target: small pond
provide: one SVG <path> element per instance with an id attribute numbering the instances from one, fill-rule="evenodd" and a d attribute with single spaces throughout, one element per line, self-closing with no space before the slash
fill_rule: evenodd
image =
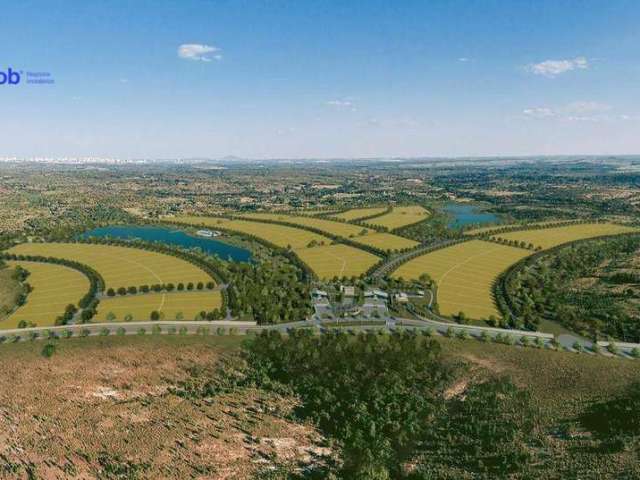
<path id="1" fill-rule="evenodd" d="M 150 242 L 159 242 L 188 249 L 197 248 L 210 255 L 217 255 L 222 259 L 248 263 L 251 259 L 251 251 L 231 245 L 215 239 L 196 236 L 187 233 L 179 229 L 169 227 L 124 225 L 126 226 L 110 226 L 97 228 L 82 234 L 80 238 L 97 237 L 108 237 L 126 240 L 138 239 Z"/>
<path id="2" fill-rule="evenodd" d="M 459 228 L 471 225 L 476 226 L 481 226 L 484 224 L 495 224 L 500 222 L 500 218 L 496 215 L 492 213 L 482 211 L 481 207 L 471 204 L 449 203 L 444 206 L 443 210 L 448 213 L 451 218 L 448 224 L 448 228 Z"/>

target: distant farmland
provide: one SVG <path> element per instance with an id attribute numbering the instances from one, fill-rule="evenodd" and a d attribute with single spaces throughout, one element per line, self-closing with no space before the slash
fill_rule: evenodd
<path id="1" fill-rule="evenodd" d="M 97 271 L 103 278 L 107 288 L 114 288 L 168 283 L 191 282 L 211 282 L 211 278 L 207 273 L 188 262 L 171 256 L 135 248 L 94 244 L 72 243 L 24 243 L 10 249 L 8 253 L 27 255 L 38 255 L 66 259 L 85 264 Z"/>
<path id="2" fill-rule="evenodd" d="M 70 304 L 78 305 L 79 300 L 89 291 L 89 281 L 85 275 L 78 271 L 64 266 L 46 263 L 20 261 L 7 263 L 12 266 L 19 265 L 31 272 L 26 281 L 33 287 L 33 291 L 28 294 L 26 304 L 18 308 L 16 312 L 7 319 L 0 321 L 0 328 L 5 329 L 16 328 L 21 320 L 33 323 L 40 327 L 50 326 L 54 325 L 56 318 L 64 314 L 66 306 Z"/>
<path id="3" fill-rule="evenodd" d="M 437 283 L 437 300 L 441 314 L 451 316 L 463 311 L 468 317 L 477 319 L 500 315 L 492 299 L 492 282 L 500 273 L 519 260 L 532 253 L 523 249 L 505 246 L 479 240 L 472 240 L 425 254 L 410 261 L 399 267 L 393 274 L 394 278 L 417 279 L 425 272 Z"/>
<path id="4" fill-rule="evenodd" d="M 290 223 L 313 228 L 327 233 L 345 238 L 350 238 L 354 240 L 364 232 L 369 233 L 375 233 L 375 231 L 361 226 L 346 223 L 323 219 L 274 213 L 254 213 L 242 215 L 243 217 L 257 219 L 269 220 Z"/>
<path id="5" fill-rule="evenodd" d="M 531 243 L 536 247 L 540 247 L 546 249 L 569 242 L 601 236 L 614 235 L 625 233 L 638 232 L 640 229 L 619 225 L 604 223 L 606 224 L 580 224 L 561 227 L 527 230 L 523 230 L 515 232 L 494 235 L 492 238 L 502 238 L 508 240 L 514 240 L 520 242 Z"/>
<path id="6" fill-rule="evenodd" d="M 344 212 L 334 215 L 335 218 L 339 218 L 344 220 L 351 221 L 356 220 L 385 212 L 388 209 L 385 207 L 372 207 L 370 208 L 359 208 L 348 210 Z"/>
<path id="7" fill-rule="evenodd" d="M 220 291 L 201 291 L 160 293 L 156 293 L 120 296 L 102 299 L 98 307 L 98 312 L 96 316 L 96 321 L 106 321 L 109 313 L 115 314 L 115 321 L 123 321 L 126 315 L 132 315 L 134 320 L 149 320 L 152 311 L 158 311 L 165 320 L 175 320 L 177 314 L 181 313 L 184 320 L 193 320 L 202 311 L 208 312 L 221 307 L 222 299 Z"/>
<path id="8" fill-rule="evenodd" d="M 232 220 L 208 217 L 195 217 L 176 217 L 174 221 L 195 225 L 204 225 L 209 227 L 222 229 L 254 236 L 282 248 L 291 247 L 292 251 L 320 278 L 330 278 L 336 275 L 358 276 L 366 272 L 370 266 L 378 262 L 380 258 L 357 248 L 342 244 L 332 245 L 333 239 L 299 228 L 282 225 L 245 220 Z M 310 246 L 311 242 L 315 242 L 316 246 Z"/>
<path id="9" fill-rule="evenodd" d="M 413 205 L 415 206 L 394 207 L 390 213 L 366 221 L 374 225 L 385 227 L 391 230 L 420 222 L 429 217 L 430 213 L 422 207 Z"/>
<path id="10" fill-rule="evenodd" d="M 478 235 L 489 232 L 499 229 L 506 228 L 508 229 L 513 228 L 522 228 L 538 226 L 552 226 L 557 223 L 563 223 L 571 221 L 569 220 L 551 220 L 549 221 L 534 222 L 515 224 L 497 224 L 495 225 L 464 230 L 463 234 L 468 235 Z M 495 234 L 499 236 L 503 234 Z"/>
<path id="11" fill-rule="evenodd" d="M 373 247 L 384 251 L 389 250 L 412 248 L 418 245 L 417 242 L 399 236 L 386 233 L 378 233 L 374 230 L 357 225 L 329 220 L 273 213 L 256 213 L 244 215 L 248 218 L 262 219 L 289 223 L 312 228 L 319 230 L 328 234 L 348 239 L 356 243 Z"/>

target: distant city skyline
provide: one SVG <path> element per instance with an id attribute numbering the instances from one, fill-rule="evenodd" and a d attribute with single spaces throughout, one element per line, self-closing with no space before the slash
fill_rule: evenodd
<path id="1" fill-rule="evenodd" d="M 0 45 L 0 157 L 83 157 L 124 159 L 147 158 L 317 158 L 430 157 L 640 154 L 640 3 L 627 0 L 601 1 L 384 1 L 322 2 L 196 1 L 77 2 L 61 1 L 14 2 L 3 6 L 0 27 L 8 40 Z M 22 83 L 10 85 L 8 71 L 22 72 Z"/>

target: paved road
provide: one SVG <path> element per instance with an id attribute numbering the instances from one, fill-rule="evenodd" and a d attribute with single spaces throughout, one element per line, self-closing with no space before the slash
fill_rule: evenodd
<path id="1" fill-rule="evenodd" d="M 222 334 L 230 334 L 232 328 L 238 335 L 245 335 L 250 332 L 258 332 L 268 330 L 276 330 L 283 333 L 294 328 L 325 328 L 329 325 L 334 326 L 342 322 L 347 323 L 344 328 L 355 330 L 375 330 L 387 328 L 422 330 L 428 329 L 444 335 L 451 331 L 454 335 L 463 330 L 468 336 L 478 338 L 484 333 L 490 338 L 495 338 L 498 334 L 511 336 L 514 344 L 524 336 L 532 340 L 539 338 L 548 346 L 555 336 L 547 333 L 505 329 L 450 323 L 425 318 L 415 319 L 393 317 L 385 321 L 363 320 L 363 325 L 353 325 L 354 319 L 338 320 L 322 320 L 314 319 L 271 325 L 258 325 L 254 322 L 232 321 L 225 320 L 217 321 L 155 321 L 96 323 L 60 326 L 4 330 L 0 331 L 0 343 L 7 341 L 26 341 L 31 339 L 32 333 L 36 333 L 39 340 L 53 333 L 60 338 L 67 331 L 73 332 L 73 336 L 101 336 L 108 330 L 108 335 L 138 335 L 143 328 L 145 334 L 152 334 L 154 327 L 159 327 L 162 334 L 168 334 L 172 328 L 174 333 L 179 333 L 181 329 L 186 329 L 186 334 L 205 334 L 216 335 L 219 329 L 223 329 Z M 572 351 L 576 336 L 560 335 L 557 340 L 563 349 Z M 627 343 L 616 343 L 621 356 L 629 358 L 632 350 L 640 345 Z M 599 342 L 601 347 L 599 353 L 606 356 L 612 356 L 606 349 L 606 342 Z M 592 346 L 591 342 L 585 341 L 584 348 L 589 354 Z"/>

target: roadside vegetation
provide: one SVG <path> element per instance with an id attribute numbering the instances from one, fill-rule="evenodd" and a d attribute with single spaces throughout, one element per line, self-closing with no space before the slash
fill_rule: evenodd
<path id="1" fill-rule="evenodd" d="M 637 260 L 640 249 L 640 235 L 598 240 L 593 240 L 555 250 L 524 262 L 504 278 L 505 291 L 514 314 L 527 328 L 538 329 L 542 321 L 547 320 L 559 323 L 571 330 L 592 338 L 611 338 L 632 342 L 640 342 L 640 319 L 638 315 L 640 304 L 640 266 Z"/>
<path id="2" fill-rule="evenodd" d="M 16 308 L 25 303 L 29 288 L 22 284 L 28 276 L 28 272 L 24 270 L 7 265 L 4 261 L 0 260 L 0 325 Z"/>

